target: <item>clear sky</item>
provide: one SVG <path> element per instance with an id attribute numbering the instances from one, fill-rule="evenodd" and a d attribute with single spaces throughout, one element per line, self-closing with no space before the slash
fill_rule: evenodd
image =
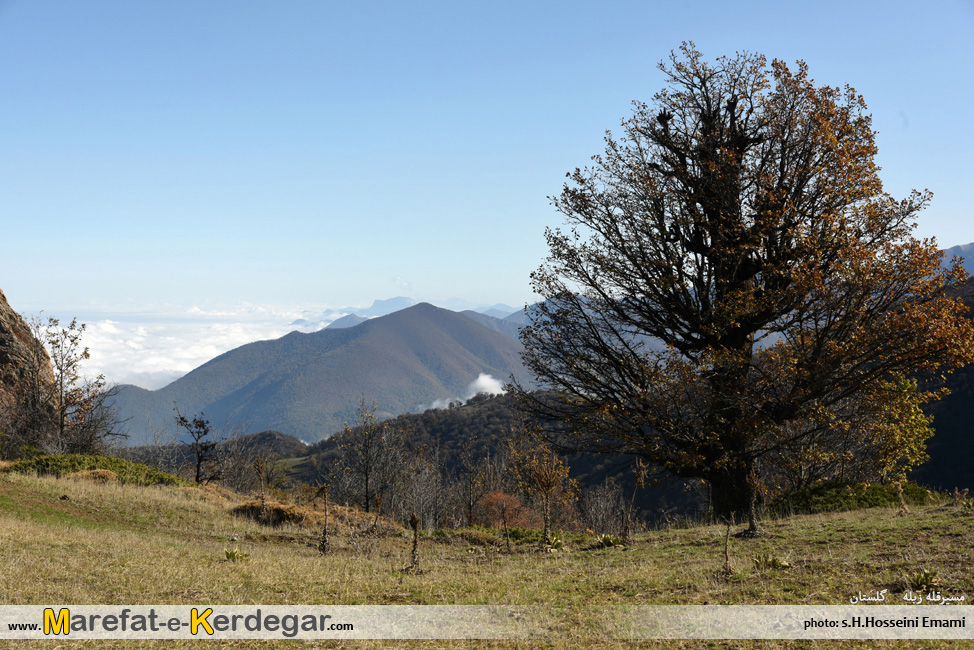
<path id="1" fill-rule="evenodd" d="M 851 85 L 863 94 L 875 119 L 884 182 L 895 196 L 929 187 L 935 196 L 917 231 L 946 247 L 974 241 L 970 214 L 974 143 L 974 4 L 971 0 L 799 2 L 612 1 L 589 2 L 215 1 L 0 0 L 0 286 L 17 311 L 88 319 L 93 357 L 114 358 L 112 373 L 184 371 L 235 344 L 284 333 L 293 314 L 402 295 L 425 300 L 465 299 L 518 306 L 533 300 L 527 276 L 545 256 L 543 228 L 561 223 L 546 197 L 559 193 L 566 173 L 603 149 L 603 135 L 631 113 L 631 100 L 648 100 L 663 84 L 655 65 L 684 40 L 693 40 L 708 59 L 745 50 L 792 62 L 804 58 L 818 84 Z M 163 322 L 205 323 L 212 340 L 191 355 L 187 346 L 201 344 L 199 331 L 166 329 Z M 145 345 L 160 357 L 150 368 Z"/>

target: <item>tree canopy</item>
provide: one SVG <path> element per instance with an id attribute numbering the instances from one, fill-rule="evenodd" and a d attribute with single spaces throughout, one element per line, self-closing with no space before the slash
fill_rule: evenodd
<path id="1" fill-rule="evenodd" d="M 922 459 L 923 441 L 931 432 L 918 407 L 939 392 L 909 377 L 938 375 L 974 360 L 974 331 L 961 301 L 946 297 L 943 290 L 967 279 L 959 263 L 944 269 L 936 242 L 914 238 L 915 219 L 932 197 L 918 191 L 899 201 L 885 192 L 877 172 L 875 135 L 863 98 L 851 88 L 816 86 L 802 61 L 794 68 L 748 52 L 708 63 L 690 43 L 659 65 L 668 82 L 649 105 L 638 101 L 619 138 L 607 133 L 605 152 L 574 173 L 553 203 L 568 227 L 546 230 L 550 256 L 532 276 L 532 286 L 545 300 L 531 311 L 531 323 L 521 331 L 525 364 L 551 392 L 544 400 L 520 390 L 523 407 L 556 422 L 562 446 L 634 454 L 678 476 L 708 480 L 716 515 L 748 514 L 755 529 L 753 503 L 763 488 L 809 465 L 849 468 L 888 479 Z"/>

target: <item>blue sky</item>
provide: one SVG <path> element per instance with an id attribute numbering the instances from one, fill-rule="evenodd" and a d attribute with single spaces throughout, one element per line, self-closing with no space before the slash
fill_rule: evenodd
<path id="1" fill-rule="evenodd" d="M 916 232 L 937 238 L 943 247 L 974 241 L 969 193 L 974 147 L 974 1 L 933 2 L 511 2 L 141 2 L 0 0 L 0 286 L 16 310 L 86 318 L 92 327 L 130 329 L 92 337 L 92 355 L 116 358 L 115 374 L 147 357 L 131 343 L 141 326 L 145 346 L 168 336 L 171 346 L 157 349 L 162 368 L 200 334 L 164 328 L 164 322 L 239 328 L 237 338 L 213 333 L 214 345 L 181 364 L 184 371 L 210 352 L 283 332 L 292 315 L 402 295 L 432 301 L 453 297 L 518 306 L 533 299 L 527 277 L 546 254 L 542 231 L 561 222 L 546 198 L 559 192 L 566 173 L 603 149 L 602 135 L 630 114 L 632 100 L 648 100 L 663 84 L 656 64 L 684 40 L 693 40 L 708 59 L 746 49 L 793 62 L 804 58 L 818 84 L 850 84 L 863 94 L 875 119 L 884 182 L 894 196 L 929 187 L 935 195 Z"/>

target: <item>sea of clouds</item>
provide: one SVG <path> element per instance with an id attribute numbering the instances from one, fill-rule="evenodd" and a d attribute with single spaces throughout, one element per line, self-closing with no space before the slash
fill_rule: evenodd
<path id="1" fill-rule="evenodd" d="M 276 339 L 292 331 L 312 332 L 349 313 L 351 308 L 336 308 L 322 307 L 310 311 L 296 308 L 245 305 L 231 308 L 204 308 L 193 306 L 186 308 L 125 314 L 113 313 L 110 317 L 98 312 L 79 316 L 79 321 L 87 323 L 82 343 L 89 348 L 90 356 L 84 367 L 85 374 L 92 377 L 103 374 L 110 383 L 131 384 L 152 390 L 163 387 L 197 367 L 227 351 L 254 341 Z M 312 312 L 315 318 L 306 318 Z"/>

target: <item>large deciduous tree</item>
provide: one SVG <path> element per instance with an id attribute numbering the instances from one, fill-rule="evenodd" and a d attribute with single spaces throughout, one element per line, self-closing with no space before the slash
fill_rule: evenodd
<path id="1" fill-rule="evenodd" d="M 913 238 L 914 221 L 931 197 L 921 192 L 897 201 L 883 190 L 875 160 L 875 135 L 863 99 L 852 88 L 816 87 L 802 61 L 795 68 L 748 53 L 707 63 L 690 43 L 659 65 L 668 82 L 650 105 L 638 102 L 619 139 L 607 133 L 605 153 L 573 172 L 554 205 L 567 221 L 567 229 L 548 229 L 549 258 L 532 276 L 533 289 L 547 300 L 532 310 L 530 325 L 522 330 L 525 363 L 550 390 L 543 398 L 520 391 L 520 403 L 556 422 L 567 447 L 634 454 L 675 475 L 708 480 L 716 516 L 746 515 L 755 531 L 754 502 L 761 487 L 762 461 L 782 467 L 797 453 L 822 462 L 869 458 L 873 472 L 890 477 L 920 460 L 930 422 L 917 415 L 919 405 L 938 395 L 928 384 L 911 382 L 907 376 L 935 376 L 974 360 L 974 331 L 961 301 L 946 297 L 943 290 L 967 278 L 959 263 L 944 269 L 935 242 Z"/>

